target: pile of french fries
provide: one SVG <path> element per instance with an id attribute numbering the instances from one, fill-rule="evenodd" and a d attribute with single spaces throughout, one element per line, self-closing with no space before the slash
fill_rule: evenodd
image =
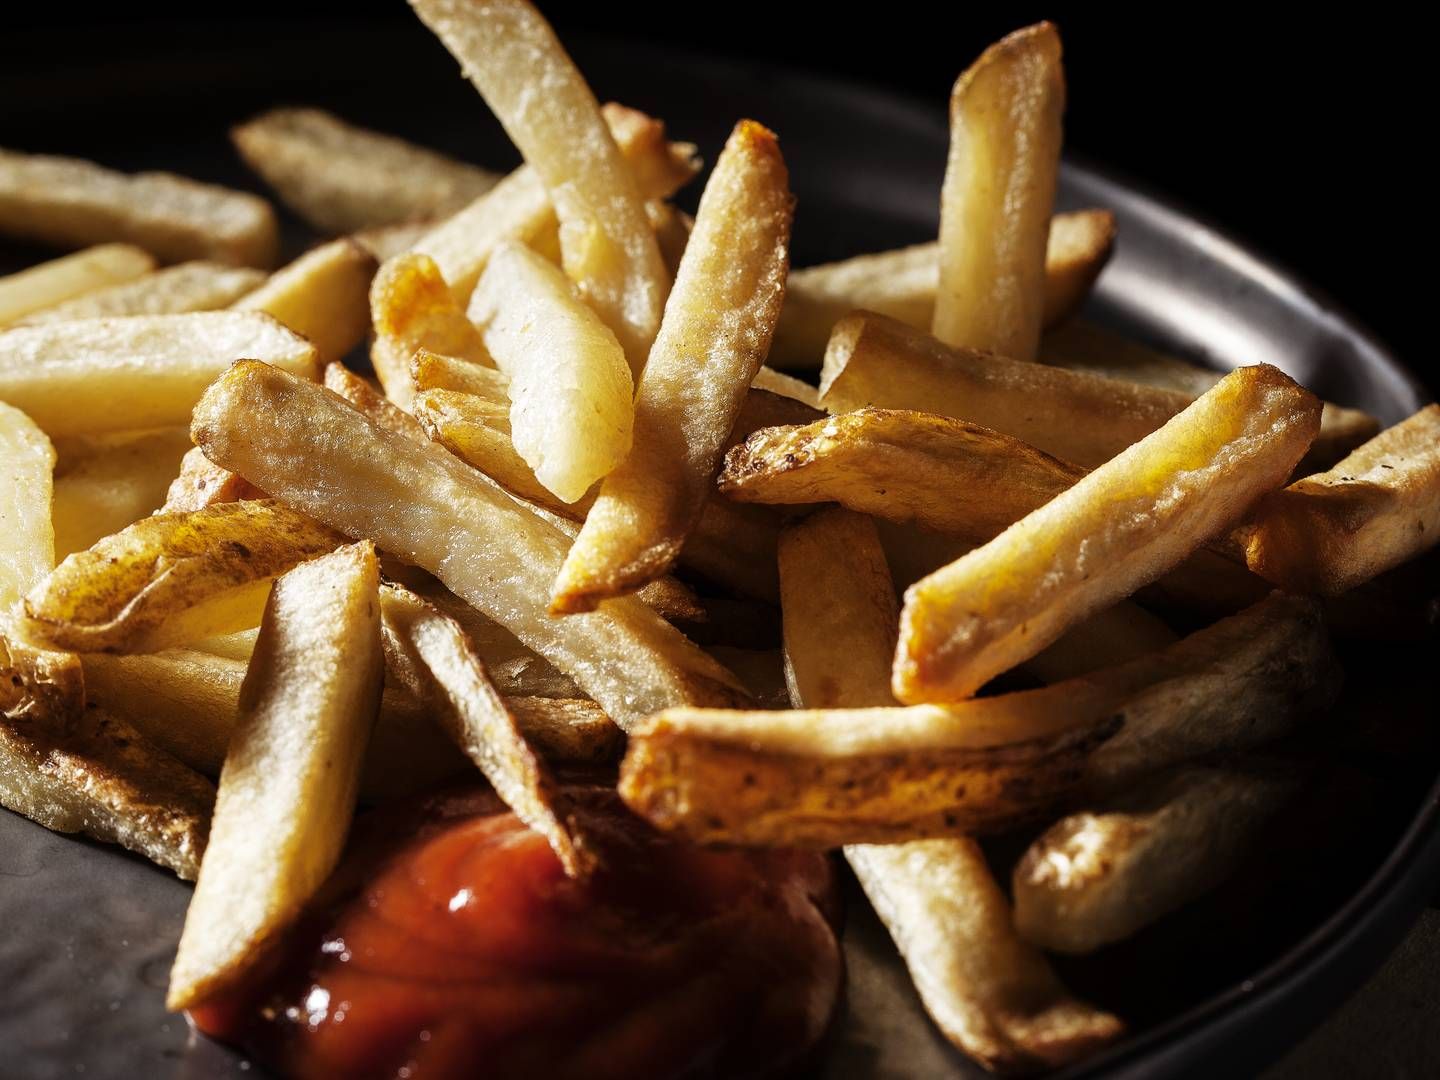
<path id="1" fill-rule="evenodd" d="M 1223 880 L 1298 784 L 1298 768 L 1253 755 L 1332 703 L 1341 677 L 1330 638 L 1429 625 L 1435 594 L 1390 583 L 1440 538 L 1440 405 L 1392 427 L 1318 398 L 1268 365 L 1214 374 L 1075 320 L 1117 237 L 1108 211 L 1053 215 L 1065 92 L 1059 36 L 1049 23 L 1022 29 L 987 50 L 956 82 L 937 243 L 791 271 L 788 252 L 794 204 L 777 136 L 741 119 L 710 172 L 693 219 L 668 201 L 701 170 L 696 150 L 635 109 L 600 104 L 528 0 L 409 0 L 508 130 L 526 163 L 503 178 L 311 109 L 277 110 L 235 128 L 236 148 L 290 209 L 329 239 L 276 271 L 276 216 L 265 200 L 163 174 L 127 176 L 91 163 L 0 150 L 0 233 L 80 251 L 0 280 L 0 669 L 0 803 L 51 828 L 116 842 L 197 883 L 167 997 L 180 1010 L 237 984 L 302 911 L 340 859 L 355 806 L 480 774 L 578 878 L 594 859 L 566 812 L 557 766 L 617 767 L 620 794 L 639 816 L 700 843 L 839 848 L 894 938 L 928 1012 L 954 1045 L 996 1072 L 1030 1072 L 1080 1060 L 1122 1037 L 1123 1021 L 1067 992 L 1044 954 L 1090 952 L 1131 935 Z M 974 838 L 1020 828 L 1035 836 L 1004 889 Z"/>

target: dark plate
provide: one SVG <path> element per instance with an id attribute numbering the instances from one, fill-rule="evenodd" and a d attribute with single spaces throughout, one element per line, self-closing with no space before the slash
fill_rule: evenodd
<path id="1" fill-rule="evenodd" d="M 1345 823 L 1328 826 L 1322 843 L 1286 844 L 1281 872 L 1255 875 L 1092 964 L 1065 965 L 1069 982 L 1135 1020 L 1136 1035 L 1074 1075 L 1148 1076 L 1254 1070 L 1283 1051 L 1378 966 L 1440 883 L 1435 749 L 1424 737 L 1419 689 L 1391 679 L 1382 695 L 1360 679 L 1326 735 L 1359 771 L 1328 790 L 1358 792 Z M 271 103 L 311 101 L 478 161 L 505 166 L 515 157 L 481 103 L 454 75 L 454 65 L 424 34 L 291 22 L 283 26 L 238 24 L 223 36 L 178 26 L 105 42 L 106 65 L 92 68 L 83 49 L 67 64 L 0 65 L 0 99 L 27 103 L 0 120 L 0 145 L 77 153 L 128 168 L 159 166 L 253 188 L 223 140 L 223 126 Z M 164 1013 L 161 999 L 189 888 L 126 853 L 49 834 L 14 815 L 0 811 L 0 1075 L 205 1077 L 253 1075 L 250 1066 Z M 941 102 L 919 104 L 856 86 L 627 45 L 586 41 L 573 50 L 600 93 L 666 117 L 677 136 L 696 140 L 710 161 L 736 117 L 750 115 L 779 131 L 799 200 L 794 259 L 802 264 L 933 238 L 947 135 Z M 1100 171 L 1071 164 L 1061 180 L 1063 206 L 1110 206 L 1121 218 L 1121 243 L 1091 305 L 1090 315 L 1220 368 L 1262 361 L 1277 364 L 1329 397 L 1395 422 L 1426 399 L 1417 382 L 1366 332 L 1295 278 L 1183 212 Z M 850 999 L 821 1071 L 831 1077 L 978 1075 L 929 1025 L 887 937 L 862 901 L 853 904 L 847 935 Z M 1393 677 L 1421 668 L 1403 651 L 1380 654 Z M 36 254 L 8 248 L 0 259 L 17 266 Z"/>

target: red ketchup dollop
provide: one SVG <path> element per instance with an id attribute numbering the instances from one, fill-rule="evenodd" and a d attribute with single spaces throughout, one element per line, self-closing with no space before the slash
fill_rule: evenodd
<path id="1" fill-rule="evenodd" d="M 838 901 L 832 865 L 814 853 L 706 850 L 664 837 L 628 813 L 612 790 L 572 785 L 568 806 L 601 862 L 586 882 L 568 880 L 547 845 L 487 792 L 449 795 L 359 824 L 346 861 L 262 975 L 190 1012 L 200 1031 L 241 1046 L 285 1075 L 298 1078 L 603 1077 L 753 1076 L 782 1073 L 804 1062 L 827 1028 L 841 989 L 844 968 L 835 931 Z"/>

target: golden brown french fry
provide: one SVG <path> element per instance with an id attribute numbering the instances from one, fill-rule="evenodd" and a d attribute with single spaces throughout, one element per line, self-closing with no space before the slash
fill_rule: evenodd
<path id="1" fill-rule="evenodd" d="M 821 406 L 818 387 L 767 366 L 761 368 L 752 384 L 754 388 L 780 395 L 800 402 L 818 410 Z"/>
<path id="2" fill-rule="evenodd" d="M 166 1007 L 180 1011 L 233 983 L 263 956 L 265 946 L 295 918 L 333 870 L 347 834 L 356 800 L 360 768 L 379 706 L 383 668 L 377 596 L 379 573 L 373 545 L 364 541 L 295 568 L 275 583 L 240 698 L 242 718 L 231 740 L 220 779 L 210 840 L 187 914 L 170 980 Z"/>
<path id="3" fill-rule="evenodd" d="M 975 544 L 988 540 L 1080 479 L 1086 471 L 1034 449 L 1021 441 L 980 426 L 930 413 L 866 408 L 797 427 L 775 427 L 759 430 L 727 453 L 717 482 L 720 491 L 735 501 L 779 504 L 833 502 L 901 524 L 913 523 Z"/>
<path id="4" fill-rule="evenodd" d="M 52 521 L 53 472 L 57 456 L 51 442 L 29 417 L 19 410 L 0 402 L 0 475 L 6 479 L 0 495 L 0 623 L 20 598 L 50 571 L 55 561 L 55 536 Z"/>
<path id="5" fill-rule="evenodd" d="M 72 554 L 28 594 L 17 629 L 36 645 L 79 652 L 148 652 L 255 626 L 272 579 L 297 564 L 334 550 L 344 537 L 277 502 L 263 501 L 216 504 L 192 513 L 155 515 L 141 520 L 83 552 Z"/>
<path id="6" fill-rule="evenodd" d="M 271 275 L 265 283 L 233 305 L 234 310 L 265 312 L 315 345 L 321 363 L 336 362 L 361 343 L 370 326 L 369 287 L 378 267 L 376 258 L 355 241 L 344 238 L 319 246 Z"/>
<path id="7" fill-rule="evenodd" d="M 422 348 L 411 359 L 411 373 L 417 393 L 432 390 L 454 391 L 478 396 L 493 404 L 502 404 L 509 399 L 509 379 L 503 372 L 463 358 L 444 355 Z"/>
<path id="8" fill-rule="evenodd" d="M 0 331 L 0 398 L 25 412 L 51 436 L 138 430 L 183 425 L 204 388 L 239 356 L 261 360 L 309 378 L 318 377 L 316 353 L 312 345 L 265 314 L 246 312 L 194 312 L 184 314 L 89 320 Z"/>
<path id="9" fill-rule="evenodd" d="M 160 513 L 179 513 L 197 511 L 216 504 L 266 498 L 264 493 L 244 479 L 212 463 L 198 447 L 191 447 L 182 458 L 178 474 L 168 487 Z M 188 428 L 184 433 L 187 445 L 189 442 Z"/>
<path id="10" fill-rule="evenodd" d="M 570 877 L 584 876 L 591 868 L 591 861 L 556 810 L 554 782 L 525 739 L 507 705 L 492 682 L 474 646 L 459 624 L 408 590 L 386 584 L 380 594 L 382 637 L 388 670 L 401 673 L 400 681 L 419 699 L 434 706 L 436 718 L 447 734 L 485 776 L 501 799 L 532 829 L 544 836 Z"/>
<path id="11" fill-rule="evenodd" d="M 251 479 L 273 495 L 348 534 L 372 537 L 384 550 L 432 573 L 462 598 L 498 622 L 572 678 L 623 727 L 673 702 L 722 702 L 743 696 L 733 677 L 637 600 L 623 600 L 579 619 L 552 619 L 546 611 L 549 588 L 567 547 L 565 534 L 520 506 L 493 483 L 435 443 L 422 444 L 383 429 L 333 395 L 265 364 L 240 362 L 213 384 L 197 409 L 191 435 L 214 461 Z"/>
<path id="12" fill-rule="evenodd" d="M 589 612 L 602 600 L 631 592 L 668 571 L 704 507 L 724 444 L 766 353 L 783 295 L 793 205 L 786 169 L 773 133 L 750 121 L 741 121 L 728 140 L 702 195 L 695 226 L 659 334 L 638 385 L 633 449 L 624 463 L 607 477 L 553 588 L 551 610 L 557 613 Z"/>
<path id="13" fill-rule="evenodd" d="M 1326 472 L 1304 478 L 1267 498 L 1248 533 L 1246 555 L 1250 570 L 1288 590 L 1336 595 L 1359 585 L 1440 543 L 1440 405 L 1431 404 L 1370 440 Z"/>
<path id="14" fill-rule="evenodd" d="M 1164 426 L 1019 521 L 990 542 L 907 589 L 892 682 L 896 697 L 909 703 L 961 699 L 974 693 L 990 678 L 1035 655 L 1074 624 L 1157 579 L 1206 542 L 1238 523 L 1261 496 L 1280 487 L 1313 441 L 1319 422 L 1320 402 L 1276 369 L 1265 365 L 1238 369 Z"/>
<path id="15" fill-rule="evenodd" d="M 1081 794 L 1099 797 L 1125 789 L 1145 774 L 1210 753 L 1258 745 L 1288 732 L 1299 719 L 1333 701 L 1340 679 L 1316 600 L 1276 593 L 1261 603 L 1140 659 L 1047 687 L 940 706 L 763 712 L 679 708 L 663 711 L 631 731 L 619 787 L 627 805 L 658 826 L 701 842 L 826 847 L 857 843 L 885 843 L 1011 828 Z"/>
<path id="16" fill-rule="evenodd" d="M 267 278 L 263 271 L 247 267 L 235 267 L 207 261 L 190 261 L 149 273 L 132 281 L 100 289 L 18 320 L 15 325 L 35 325 L 95 318 L 109 318 L 140 315 L 176 314 L 225 308 L 257 288 Z"/>
<path id="17" fill-rule="evenodd" d="M 1030 846 L 1014 870 L 1015 926 L 1027 941 L 1058 953 L 1084 954 L 1126 938 L 1223 881 L 1261 840 L 1260 829 L 1296 792 L 1301 779 L 1297 771 L 1191 767 L 1153 781 L 1102 808 L 1071 814 L 1046 830 Z"/>
<path id="18" fill-rule="evenodd" d="M 612 331 L 582 299 L 578 291 L 559 269 L 522 245 L 509 242 L 497 247 L 471 298 L 467 315 L 480 330 L 485 346 L 498 368 L 508 376 L 510 435 L 514 447 L 542 485 L 565 503 L 574 503 L 621 462 L 630 450 L 634 413 L 634 385 L 624 349 Z"/>
<path id="19" fill-rule="evenodd" d="M 162 172 L 123 174 L 85 160 L 0 149 L 0 233 L 58 246 L 79 247 L 111 241 L 135 244 L 167 263 L 204 258 L 229 264 L 267 267 L 273 263 L 278 247 L 278 225 L 268 202 L 256 196 Z"/>
<path id="20" fill-rule="evenodd" d="M 57 559 L 86 548 L 164 506 L 168 490 L 192 445 L 186 427 L 174 427 L 145 432 L 58 439 L 52 515 Z"/>
<path id="21" fill-rule="evenodd" d="M 950 146 L 941 198 L 939 278 L 933 324 L 935 337 L 950 344 L 992 351 L 1027 362 L 1037 355 L 1043 318 L 1047 237 L 1058 175 L 1065 94 L 1060 38 L 1053 24 L 1043 22 L 1014 32 L 990 47 L 957 79 L 950 101 Z"/>
<path id="22" fill-rule="evenodd" d="M 528 0 L 495 0 L 482 6 L 459 0 L 410 0 L 412 8 L 459 62 L 547 190 L 560 224 L 560 245 L 565 269 L 590 305 L 617 336 L 637 376 L 659 328 L 669 281 L 635 175 L 628 169 L 591 90 L 543 17 Z M 536 84 L 545 86 L 544 94 L 533 93 Z"/>
<path id="23" fill-rule="evenodd" d="M 479 333 L 451 292 L 433 260 L 424 255 L 407 254 L 394 257 L 381 266 L 371 285 L 370 304 L 375 336 L 371 351 L 372 364 L 387 396 L 408 411 L 413 397 L 410 370 L 411 359 L 419 348 L 458 357 L 486 366 L 493 366 Z"/>
<path id="24" fill-rule="evenodd" d="M 498 175 L 396 137 L 349 124 L 336 115 L 317 108 L 277 108 L 230 129 L 230 139 L 245 162 L 275 190 L 282 202 L 318 231 L 340 233 L 430 219 L 458 211 L 498 183 Z"/>
<path id="25" fill-rule="evenodd" d="M 0 278 L 0 326 L 16 322 L 29 315 L 47 310 L 112 286 L 138 278 L 154 269 L 156 260 L 146 252 L 132 245 L 115 243 L 97 246 L 49 261 Z"/>

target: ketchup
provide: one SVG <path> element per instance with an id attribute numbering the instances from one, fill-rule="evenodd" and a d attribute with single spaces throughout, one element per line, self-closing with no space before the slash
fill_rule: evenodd
<path id="1" fill-rule="evenodd" d="M 486 792 L 446 796 L 358 827 L 350 855 L 262 977 L 190 1012 L 196 1028 L 239 1045 L 286 1075 L 299 1078 L 598 1077 L 689 1077 L 775 1074 L 799 1064 L 823 1035 L 837 1001 L 844 971 L 834 926 L 838 904 L 832 867 L 826 857 L 808 853 L 706 850 L 663 837 L 631 815 L 608 788 L 567 787 L 571 811 L 600 860 L 600 869 L 583 883 L 567 879 L 547 844 Z"/>

